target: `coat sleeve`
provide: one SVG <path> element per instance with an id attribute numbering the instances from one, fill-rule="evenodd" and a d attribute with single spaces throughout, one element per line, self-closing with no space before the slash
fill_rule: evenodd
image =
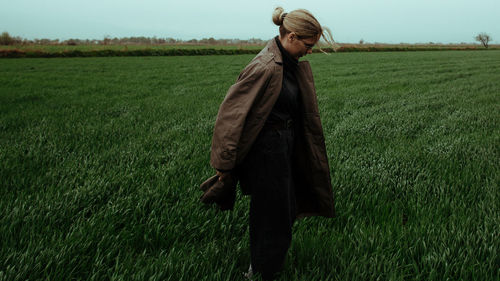
<path id="1" fill-rule="evenodd" d="M 247 116 L 257 96 L 263 92 L 269 83 L 271 72 L 270 67 L 266 67 L 260 62 L 252 62 L 241 72 L 235 84 L 230 87 L 225 98 L 219 108 L 212 139 L 211 158 L 211 164 L 215 169 L 222 170 L 230 170 L 234 168 L 236 161 L 238 144 L 241 137 Z"/>

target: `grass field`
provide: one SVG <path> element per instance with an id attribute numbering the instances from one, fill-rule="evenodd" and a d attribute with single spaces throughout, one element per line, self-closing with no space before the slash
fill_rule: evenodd
<path id="1" fill-rule="evenodd" d="M 19 59 L 1 60 L 0 68 L 0 280 L 240 280 L 250 261 L 247 229 L 249 198 L 239 195 L 233 212 L 222 212 L 200 205 L 198 184 L 214 173 L 209 164 L 211 134 L 218 107 L 228 89 L 253 55 L 231 56 Z M 336 201 L 337 219 L 309 218 L 295 223 L 293 241 L 281 280 L 500 280 L 500 51 L 439 52 L 313 54 L 307 57 L 313 67 Z"/>
<path id="2" fill-rule="evenodd" d="M 0 45 L 0 50 L 14 50 L 14 49 L 26 51 L 60 52 L 65 51 L 73 51 L 77 50 L 81 51 L 102 50 L 120 50 L 118 51 L 130 50 L 159 49 L 157 50 L 170 49 L 219 49 L 230 50 L 241 49 L 258 50 L 262 49 L 265 45 L 248 45 L 244 44 L 240 45 L 220 45 L 198 44 L 159 44 L 143 45 L 139 44 L 121 45 L 99 45 L 95 44 L 89 45 L 47 45 L 27 44 L 25 45 Z M 340 43 L 338 47 L 343 46 L 349 48 L 359 48 L 361 49 L 370 47 L 379 48 L 424 48 L 426 49 L 433 48 L 437 50 L 453 48 L 472 48 L 483 49 L 482 45 L 478 44 L 360 44 Z M 488 47 L 491 49 L 500 49 L 500 45 L 493 44 Z M 323 43 L 322 47 L 325 48 L 332 47 Z"/>

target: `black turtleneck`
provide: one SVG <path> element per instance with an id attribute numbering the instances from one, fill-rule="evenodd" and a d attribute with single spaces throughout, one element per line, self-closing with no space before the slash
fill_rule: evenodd
<path id="1" fill-rule="evenodd" d="M 281 92 L 268 118 L 268 122 L 273 122 L 281 120 L 295 119 L 296 121 L 299 113 L 300 92 L 295 74 L 298 69 L 298 60 L 294 58 L 285 50 L 280 41 L 278 36 L 276 36 L 275 40 L 282 54 L 283 66 L 283 78 Z"/>

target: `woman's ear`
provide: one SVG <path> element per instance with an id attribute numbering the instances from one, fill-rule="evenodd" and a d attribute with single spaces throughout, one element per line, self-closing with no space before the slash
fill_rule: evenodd
<path id="1" fill-rule="evenodd" d="M 296 38 L 296 33 L 294 32 L 290 32 L 287 37 L 290 42 L 293 42 Z"/>

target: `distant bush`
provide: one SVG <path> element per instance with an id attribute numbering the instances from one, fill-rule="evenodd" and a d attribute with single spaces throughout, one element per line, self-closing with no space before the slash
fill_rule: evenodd
<path id="1" fill-rule="evenodd" d="M 160 49 L 124 50 L 92 50 L 88 51 L 74 50 L 58 52 L 28 51 L 14 49 L 9 50 L 0 50 L 0 58 L 40 57 L 101 57 L 124 56 L 183 56 L 206 55 L 225 55 L 248 54 L 256 54 L 261 50 L 236 49 L 234 50 L 226 49 Z"/>
<path id="2" fill-rule="evenodd" d="M 389 52 L 412 51 L 430 51 L 453 50 L 482 50 L 475 47 L 468 46 L 464 47 L 448 47 L 444 48 L 426 47 L 405 47 L 383 46 L 377 47 L 373 46 L 365 47 L 343 46 L 336 50 L 336 52 Z M 329 48 L 322 49 L 327 52 L 333 52 L 333 49 Z M 321 52 L 318 50 L 313 50 L 313 52 Z"/>
<path id="3" fill-rule="evenodd" d="M 211 48 L 203 49 L 187 49 L 180 48 L 176 49 L 161 49 L 113 50 L 109 49 L 101 50 L 76 50 L 58 51 L 22 50 L 16 49 L 0 50 L 0 58 L 22 58 L 26 57 L 30 58 L 75 57 L 111 57 L 134 56 L 192 56 L 215 55 L 228 55 L 251 54 L 256 54 L 261 51 L 257 49 L 215 49 Z M 379 46 L 368 46 L 364 47 L 348 46 L 342 46 L 335 51 L 331 48 L 323 48 L 322 50 L 329 53 L 338 52 L 389 52 L 412 51 L 428 51 L 451 50 L 486 50 L 484 49 L 471 46 L 461 47 L 455 47 L 437 48 L 433 47 Z M 314 53 L 322 52 L 318 49 L 312 49 Z"/>

